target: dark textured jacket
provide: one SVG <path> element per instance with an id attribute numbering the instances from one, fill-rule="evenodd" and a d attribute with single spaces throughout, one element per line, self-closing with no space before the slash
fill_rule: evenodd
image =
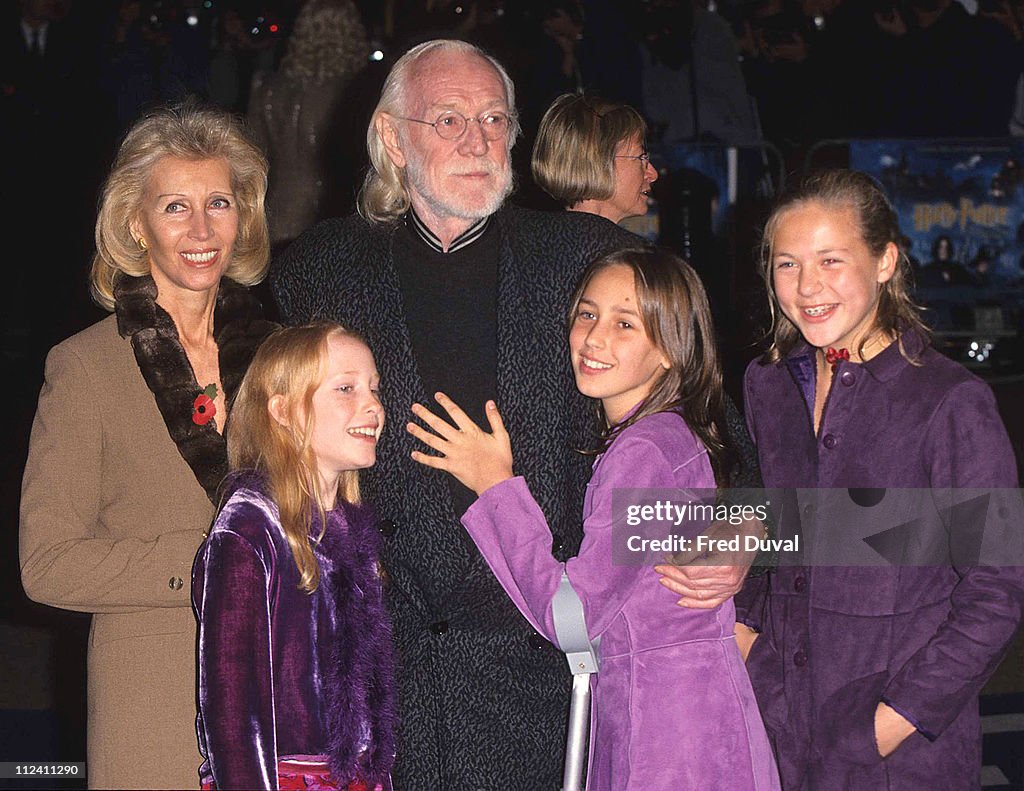
<path id="1" fill-rule="evenodd" d="M 395 771 L 395 786 L 405 791 L 470 789 L 543 791 L 560 787 L 570 683 L 564 655 L 531 629 L 512 604 L 459 524 L 445 474 L 419 466 L 408 457 L 418 444 L 404 429 L 413 402 L 429 403 L 418 375 L 392 254 L 393 225 L 370 225 L 356 216 L 318 223 L 287 249 L 271 271 L 271 287 L 287 324 L 322 318 L 337 319 L 365 336 L 377 361 L 387 419 L 376 466 L 365 475 L 364 493 L 383 515 L 383 559 L 390 578 L 389 598 L 401 663 L 399 673 L 402 728 Z M 595 445 L 593 410 L 575 387 L 567 346 L 565 323 L 571 293 L 586 264 L 605 251 L 645 245 L 642 239 L 595 215 L 573 212 L 536 212 L 509 205 L 494 214 L 501 235 L 498 280 L 497 398 L 516 453 L 516 473 L 525 477 L 551 528 L 554 555 L 563 561 L 577 552 L 582 536 L 583 494 L 592 459 L 573 450 Z M 733 407 L 729 434 L 737 435 L 748 462 L 741 485 L 754 486 L 759 479 L 742 419 Z"/>
<path id="2" fill-rule="evenodd" d="M 375 467 L 364 478 L 365 497 L 380 510 L 385 541 L 381 555 L 390 578 L 389 597 L 400 658 L 400 703 L 402 718 L 394 783 L 403 790 L 516 789 L 539 791 L 559 788 L 570 684 L 564 655 L 529 628 L 458 524 L 445 474 L 419 466 L 408 457 L 418 443 L 404 430 L 412 402 L 429 403 L 417 371 L 392 254 L 393 225 L 371 225 L 354 216 L 320 223 L 301 236 L 275 263 L 270 282 L 286 324 L 331 317 L 364 335 L 376 357 L 387 420 Z M 573 212 L 540 213 L 506 205 L 494 215 L 501 236 L 498 276 L 497 397 L 517 455 L 517 473 L 526 477 L 553 530 L 555 554 L 563 560 L 575 553 L 581 539 L 582 494 L 589 472 L 589 459 L 571 451 L 592 442 L 592 413 L 574 385 L 565 337 L 565 318 L 571 292 L 585 265 L 605 250 L 643 244 L 641 239 L 599 217 Z"/>

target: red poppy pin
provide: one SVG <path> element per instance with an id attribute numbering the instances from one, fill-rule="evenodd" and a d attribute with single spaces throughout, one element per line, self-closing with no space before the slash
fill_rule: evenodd
<path id="1" fill-rule="evenodd" d="M 202 426 L 207 424 L 216 414 L 216 409 L 214 401 L 217 395 L 217 389 L 216 384 L 211 383 L 197 396 L 193 404 L 192 421 L 196 424 Z"/>

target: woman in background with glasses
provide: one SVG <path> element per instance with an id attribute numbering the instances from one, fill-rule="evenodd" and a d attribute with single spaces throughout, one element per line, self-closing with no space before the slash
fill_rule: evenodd
<path id="1" fill-rule="evenodd" d="M 645 148 L 646 123 L 638 111 L 629 105 L 577 94 L 564 94 L 555 99 L 541 120 L 532 155 L 531 169 L 536 183 L 548 194 L 569 210 L 593 213 L 617 223 L 627 218 L 646 214 L 652 184 L 658 177 Z"/>

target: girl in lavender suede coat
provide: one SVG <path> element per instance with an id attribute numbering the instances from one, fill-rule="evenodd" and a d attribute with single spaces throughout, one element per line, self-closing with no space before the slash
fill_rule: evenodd
<path id="1" fill-rule="evenodd" d="M 193 604 L 199 624 L 199 712 L 197 726 L 204 761 L 200 773 L 203 789 L 335 789 L 390 791 L 389 773 L 394 757 L 395 699 L 390 625 L 383 603 L 375 520 L 359 500 L 357 470 L 373 465 L 384 416 L 377 392 L 379 378 L 370 349 L 359 339 L 334 323 L 320 323 L 278 330 L 259 349 L 239 389 L 228 427 L 228 454 L 231 467 L 224 504 L 194 563 L 192 588 Z"/>
<path id="2" fill-rule="evenodd" d="M 898 525 L 918 525 L 907 547 L 929 546 L 922 526 L 934 519 L 940 530 L 939 554 L 927 562 L 885 561 L 846 566 L 836 553 L 829 565 L 785 564 L 764 578 L 752 578 L 737 599 L 741 618 L 759 634 L 746 630 L 748 667 L 777 756 L 785 791 L 960 791 L 981 786 L 981 736 L 977 695 L 998 665 L 1021 622 L 1024 594 L 1019 490 L 1014 455 L 989 385 L 931 347 L 907 291 L 908 266 L 895 213 L 880 188 L 866 174 L 839 169 L 813 175 L 782 200 L 765 226 L 764 271 L 775 318 L 773 345 L 763 359 L 751 363 L 745 377 L 745 407 L 766 487 L 804 490 L 799 515 L 804 536 L 811 532 L 823 549 L 858 545 Z M 936 507 L 946 496 L 966 491 L 994 505 L 975 516 Z M 806 490 L 839 490 L 828 509 L 818 508 Z M 965 553 L 964 531 L 985 537 L 978 554 Z M 912 511 L 890 516 L 912 495 Z"/>
<path id="3" fill-rule="evenodd" d="M 441 455 L 412 454 L 419 463 L 447 471 L 479 495 L 461 520 L 507 593 L 535 629 L 556 642 L 551 602 L 565 570 L 582 602 L 589 636 L 601 639 L 601 668 L 594 681 L 588 791 L 773 791 L 780 787 L 770 748 L 734 636 L 735 617 L 732 599 L 711 610 L 675 608 L 675 597 L 658 582 L 651 564 L 631 555 L 624 544 L 632 530 L 613 515 L 612 492 L 619 487 L 714 491 L 717 477 L 724 478 L 728 455 L 722 439 L 723 392 L 708 304 L 698 277 L 686 263 L 665 250 L 621 250 L 600 258 L 589 267 L 576 291 L 570 315 L 569 349 L 578 389 L 599 402 L 603 433 L 586 494 L 583 517 L 584 537 L 578 556 L 563 564 L 552 557 L 549 527 L 524 478 L 513 476 L 511 446 L 495 403 L 486 404 L 492 433 L 483 432 L 443 393 L 435 396 L 459 429 L 417 404 L 412 409 L 436 434 L 410 422 L 407 430 Z"/>

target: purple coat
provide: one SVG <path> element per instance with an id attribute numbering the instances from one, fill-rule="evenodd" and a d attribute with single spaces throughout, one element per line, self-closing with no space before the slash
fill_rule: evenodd
<path id="1" fill-rule="evenodd" d="M 777 756 L 785 790 L 872 791 L 958 791 L 980 787 L 981 741 L 977 695 L 1012 641 L 1024 608 L 1024 568 L 938 563 L 928 565 L 819 567 L 785 566 L 761 578 L 752 578 L 736 599 L 740 619 L 763 631 L 748 657 L 748 668 Z M 750 363 L 745 376 L 745 407 L 767 488 L 889 487 L 888 498 L 902 496 L 891 489 L 997 488 L 1018 486 L 1014 456 L 989 386 L 964 368 L 935 351 L 915 335 L 904 335 L 907 351 L 920 354 L 920 366 L 909 365 L 895 343 L 865 364 L 839 363 L 816 437 L 812 423 L 815 371 L 813 350 L 804 344 L 779 364 Z M 919 729 L 884 761 L 877 753 L 873 721 L 878 701 L 885 701 Z M 817 514 L 802 506 L 803 531 L 812 525 L 819 536 L 838 529 L 834 513 Z M 882 513 L 865 507 L 859 520 L 844 525 L 884 529 Z"/>
<path id="2" fill-rule="evenodd" d="M 199 772 L 204 783 L 212 779 L 218 789 L 277 789 L 277 760 L 289 756 L 327 756 L 334 777 L 347 781 L 359 774 L 390 789 L 388 775 L 394 756 L 395 699 L 390 624 L 385 610 L 377 560 L 378 533 L 367 509 L 342 503 L 327 515 L 327 530 L 314 550 L 321 569 L 320 584 L 311 595 L 298 588 L 299 572 L 279 521 L 278 510 L 255 475 L 237 479 L 194 563 L 192 587 L 193 606 L 199 623 L 199 710 L 197 725 L 201 751 L 206 758 Z"/>
<path id="3" fill-rule="evenodd" d="M 563 564 L 550 555 L 551 536 L 544 517 L 522 478 L 514 478 L 486 490 L 461 519 L 508 595 L 537 631 L 556 641 L 551 604 L 564 568 L 582 601 L 590 637 L 601 637 L 601 664 L 593 697 L 591 752 L 587 787 L 589 791 L 766 791 L 779 788 L 777 774 L 753 693 L 734 639 L 735 616 L 732 601 L 712 610 L 686 610 L 675 605 L 676 596 L 660 585 L 650 564 L 613 562 L 612 491 L 616 487 L 714 489 L 715 482 L 705 448 L 677 414 L 660 413 L 645 418 L 623 432 L 597 460 L 584 498 L 584 538 L 578 556 Z"/>

